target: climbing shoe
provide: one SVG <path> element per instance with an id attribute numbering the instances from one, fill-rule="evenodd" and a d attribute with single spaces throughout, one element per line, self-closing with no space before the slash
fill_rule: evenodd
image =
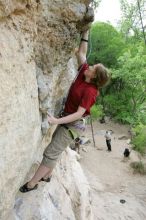
<path id="1" fill-rule="evenodd" d="M 28 191 L 36 190 L 38 188 L 38 184 L 36 184 L 33 188 L 29 188 L 28 186 L 28 182 L 26 183 L 22 186 L 20 187 L 19 191 L 23 193 L 30 192 Z"/>
<path id="2" fill-rule="evenodd" d="M 40 181 L 49 182 L 51 181 L 51 178 L 52 176 L 48 177 L 47 179 L 41 178 Z"/>

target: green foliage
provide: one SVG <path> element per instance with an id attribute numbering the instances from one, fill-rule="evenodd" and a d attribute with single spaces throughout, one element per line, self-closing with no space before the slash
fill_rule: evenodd
<path id="1" fill-rule="evenodd" d="M 143 125 L 141 122 L 140 124 L 136 126 L 133 130 L 135 132 L 135 136 L 132 140 L 132 144 L 135 146 L 133 148 L 139 152 L 143 155 L 146 151 L 146 125 Z"/>
<path id="2" fill-rule="evenodd" d="M 118 68 L 113 70 L 112 73 L 112 82 L 110 90 L 109 95 L 105 97 L 106 108 L 109 113 L 118 120 L 122 122 L 131 124 L 135 124 L 140 120 L 146 120 L 144 116 L 145 115 L 146 97 L 145 93 L 146 89 L 146 57 L 144 48 L 140 46 L 140 47 L 137 48 L 137 53 L 131 54 L 130 50 L 127 52 L 122 56 L 118 59 Z"/>
<path id="3" fill-rule="evenodd" d="M 103 110 L 103 109 L 102 105 L 93 105 L 90 111 L 91 115 L 91 118 L 94 120 L 99 118 L 103 116 L 104 115 Z"/>
<path id="4" fill-rule="evenodd" d="M 140 111 L 138 115 L 138 119 L 137 122 L 140 123 L 140 122 L 144 125 L 146 125 L 146 111 L 145 106 L 143 106 L 141 111 Z"/>
<path id="5" fill-rule="evenodd" d="M 91 40 L 92 44 L 89 44 L 89 48 L 91 49 L 91 54 L 90 54 L 88 62 L 92 65 L 98 63 L 102 63 L 107 66 L 109 67 L 116 66 L 117 60 L 117 58 L 121 55 L 122 55 L 124 48 L 124 41 L 121 36 L 113 26 L 109 24 L 101 22 L 97 22 L 93 24 L 90 31 L 91 36 Z"/>
<path id="6" fill-rule="evenodd" d="M 125 103 L 121 101 L 121 97 L 117 95 L 117 96 L 114 94 L 110 94 L 112 95 L 107 95 L 104 99 L 104 100 L 106 104 L 105 110 L 107 114 L 111 115 L 116 120 L 122 123 L 126 123 L 126 124 L 128 123 L 129 124 L 133 122 L 133 117 L 131 113 L 128 108 L 130 106 L 126 105 L 125 104 Z"/>
<path id="7" fill-rule="evenodd" d="M 120 28 L 121 32 L 126 40 L 127 42 L 130 38 L 128 37 L 133 35 L 133 37 L 131 37 L 137 41 L 139 41 L 137 40 L 143 41 L 143 37 L 141 21 L 142 23 L 144 19 L 145 21 L 146 16 L 145 11 L 146 4 L 146 0 L 142 0 L 129 2 L 130 1 L 124 0 L 120 0 L 122 13 L 122 18 L 120 24 Z M 139 5 L 138 3 L 139 1 Z M 141 17 L 140 15 L 141 13 Z"/>
<path id="8" fill-rule="evenodd" d="M 123 123 L 127 123 L 134 127 L 135 136 L 132 141 L 135 150 L 137 150 L 143 155 L 146 151 L 146 49 L 143 38 L 144 36 L 142 29 L 141 21 L 139 11 L 142 15 L 142 19 L 145 20 L 144 14 L 145 10 L 146 0 L 139 1 L 140 4 L 140 12 L 138 7 L 137 1 L 132 3 L 128 3 L 128 0 L 120 0 L 123 14 L 120 25 L 120 32 L 117 31 L 113 26 L 108 23 L 97 22 L 92 25 L 90 33 L 91 41 L 89 45 L 90 51 L 91 52 L 88 61 L 91 66 L 97 63 L 102 63 L 106 66 L 111 69 L 112 77 L 111 83 L 105 88 L 101 90 L 100 95 L 98 99 L 98 104 L 100 103 L 102 105 L 95 105 L 91 111 L 91 114 L 93 119 L 101 117 L 105 114 L 111 116 L 118 121 Z M 139 164 L 136 169 L 142 170 L 142 164 Z"/>

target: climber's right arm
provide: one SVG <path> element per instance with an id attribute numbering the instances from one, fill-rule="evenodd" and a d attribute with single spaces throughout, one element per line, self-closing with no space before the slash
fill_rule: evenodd
<path id="1" fill-rule="evenodd" d="M 89 30 L 85 31 L 82 33 L 81 40 L 79 47 L 78 52 L 76 53 L 78 61 L 78 65 L 80 66 L 84 63 L 86 62 L 86 58 L 88 46 L 88 39 L 89 31 L 87 31 Z"/>

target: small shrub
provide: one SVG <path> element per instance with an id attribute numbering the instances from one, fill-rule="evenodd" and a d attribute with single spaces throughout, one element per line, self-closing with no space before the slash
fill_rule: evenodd
<path id="1" fill-rule="evenodd" d="M 129 165 L 134 169 L 134 173 L 137 173 L 145 175 L 146 173 L 146 169 L 142 161 L 138 161 L 140 162 L 133 162 Z"/>
<path id="2" fill-rule="evenodd" d="M 94 120 L 99 118 L 103 116 L 104 116 L 103 109 L 102 105 L 93 105 L 90 111 L 91 113 L 91 118 Z"/>
<path id="3" fill-rule="evenodd" d="M 141 124 L 137 126 L 136 126 L 134 130 L 134 131 L 136 134 L 132 141 L 133 146 L 134 145 L 133 149 L 139 152 L 143 155 L 145 154 L 146 150 L 146 126 L 145 126 Z"/>

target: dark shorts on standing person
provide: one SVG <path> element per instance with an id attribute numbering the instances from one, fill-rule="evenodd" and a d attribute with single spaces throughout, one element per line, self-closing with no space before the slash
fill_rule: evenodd
<path id="1" fill-rule="evenodd" d="M 107 148 L 108 146 L 108 151 L 111 151 L 111 140 L 106 140 Z"/>

